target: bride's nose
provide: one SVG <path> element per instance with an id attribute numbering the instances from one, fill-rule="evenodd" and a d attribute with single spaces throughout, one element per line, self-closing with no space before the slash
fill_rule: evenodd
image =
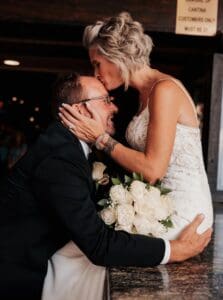
<path id="1" fill-rule="evenodd" d="M 97 68 L 95 68 L 94 71 L 94 75 L 100 82 L 101 80 L 101 78 L 100 73 L 99 73 Z"/>
<path id="2" fill-rule="evenodd" d="M 101 78 L 97 71 L 96 72 L 95 70 L 94 75 L 99 81 L 101 81 Z"/>
<path id="3" fill-rule="evenodd" d="M 97 69 L 98 68 L 94 67 L 94 75 L 97 79 L 99 75 L 99 74 Z"/>

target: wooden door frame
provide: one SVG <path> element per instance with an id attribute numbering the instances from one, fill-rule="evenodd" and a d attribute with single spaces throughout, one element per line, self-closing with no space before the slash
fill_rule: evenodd
<path id="1" fill-rule="evenodd" d="M 207 171 L 212 194 L 214 202 L 223 202 L 223 187 L 220 191 L 217 186 L 219 170 L 219 162 L 222 156 L 222 163 L 223 161 L 223 114 L 223 54 L 217 53 L 215 55 L 214 53 L 213 69 L 212 84 L 211 97 L 210 118 L 209 135 L 208 158 Z M 221 172 L 223 177 L 223 165 L 221 165 Z M 223 183 L 223 178 L 221 180 Z"/>

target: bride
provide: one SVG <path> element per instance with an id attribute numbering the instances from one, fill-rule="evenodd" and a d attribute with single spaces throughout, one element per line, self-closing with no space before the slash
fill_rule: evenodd
<path id="1" fill-rule="evenodd" d="M 190 223 L 197 214 L 203 212 L 205 219 L 198 229 L 199 234 L 203 232 L 208 228 L 212 226 L 213 218 L 212 200 L 203 161 L 199 127 L 194 104 L 189 94 L 181 82 L 171 76 L 150 67 L 149 62 L 149 57 L 153 44 L 151 38 L 143 32 L 141 24 L 133 20 L 128 13 L 123 13 L 104 21 L 99 21 L 92 25 L 86 27 L 83 40 L 85 45 L 89 50 L 89 56 L 95 72 L 95 76 L 103 83 L 107 90 L 112 90 L 124 83 L 126 89 L 130 86 L 138 90 L 139 94 L 139 107 L 137 115 L 133 118 L 126 130 L 126 138 L 132 149 L 128 148 L 111 138 L 105 131 L 96 112 L 91 106 L 90 102 L 86 103 L 88 110 L 93 114 L 93 119 L 88 119 L 66 104 L 61 111 L 63 123 L 67 126 L 73 125 L 71 130 L 82 140 L 95 143 L 97 148 L 103 150 L 128 171 L 141 173 L 148 182 L 153 183 L 162 178 L 163 185 L 171 189 L 171 197 L 174 201 L 175 213 L 172 219 L 174 226 L 163 237 L 169 239 L 175 239 L 186 225 Z"/>
<path id="2" fill-rule="evenodd" d="M 163 184 L 172 190 L 171 195 L 174 202 L 176 212 L 172 219 L 174 226 L 163 237 L 167 239 L 175 239 L 186 225 L 190 223 L 198 213 L 203 213 L 206 217 L 198 229 L 200 233 L 211 227 L 213 222 L 212 201 L 203 162 L 199 128 L 193 101 L 181 82 L 174 78 L 150 67 L 149 62 L 149 55 L 153 46 L 151 38 L 144 34 L 141 24 L 133 20 L 128 13 L 122 13 L 117 16 L 87 27 L 84 33 L 84 44 L 89 50 L 90 59 L 95 71 L 95 76 L 103 83 L 107 90 L 113 90 L 124 83 L 126 90 L 130 85 L 139 91 L 139 107 L 137 115 L 132 119 L 126 131 L 126 138 L 132 148 L 128 148 L 113 139 L 106 133 L 99 116 L 92 106 L 90 101 L 83 103 L 92 114 L 93 120 L 80 114 L 69 106 L 65 104 L 61 110 L 63 123 L 80 139 L 90 143 L 95 143 L 97 148 L 103 150 L 128 171 L 141 173 L 148 182 L 153 183 L 158 179 L 162 179 Z M 74 244 L 70 243 L 54 255 L 49 262 L 48 271 L 44 286 L 42 300 L 61 299 L 58 293 L 62 286 L 63 299 L 81 299 L 102 299 L 103 284 L 99 285 L 105 276 L 104 269 L 98 269 L 92 265 L 86 276 L 94 287 L 94 293 L 97 289 L 100 296 L 90 298 L 89 294 L 82 297 L 78 296 L 78 291 L 85 291 L 85 276 L 79 281 L 82 285 L 75 281 L 75 274 L 79 273 L 77 256 L 84 258 Z"/>

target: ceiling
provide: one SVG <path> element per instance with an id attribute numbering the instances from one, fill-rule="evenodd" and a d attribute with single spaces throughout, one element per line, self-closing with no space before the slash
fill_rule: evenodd
<path id="1" fill-rule="evenodd" d="M 207 55 L 214 52 L 218 49 L 222 52 L 223 44 L 222 40 L 223 22 L 223 1 L 219 1 L 218 24 L 218 34 L 214 37 L 197 37 L 176 35 L 174 32 L 177 0 L 159 0 L 155 1 L 147 0 L 138 0 L 106 1 L 106 6 L 103 0 L 67 0 L 63 1 L 57 0 L 21 0 L 19 1 L 11 0 L 0 1 L 0 70 L 14 70 L 38 72 L 48 72 L 55 73 L 73 70 L 83 73 L 88 73 L 93 72 L 89 64 L 87 51 L 82 46 L 82 36 L 84 28 L 86 25 L 104 17 L 113 15 L 123 10 L 128 11 L 136 18 L 143 23 L 145 29 L 153 37 L 155 45 L 152 62 L 156 66 L 169 65 L 168 68 L 180 68 L 180 61 L 184 62 L 184 53 L 188 55 L 205 51 Z M 19 67 L 15 68 L 5 66 L 2 61 L 7 58 L 13 58 L 18 60 L 22 63 Z M 171 60 L 170 56 L 176 60 L 176 64 Z"/>

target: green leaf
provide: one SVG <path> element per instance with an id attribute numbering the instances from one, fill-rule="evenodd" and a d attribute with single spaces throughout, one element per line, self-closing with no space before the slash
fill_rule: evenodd
<path id="1" fill-rule="evenodd" d="M 111 178 L 111 180 L 114 185 L 118 185 L 122 183 L 121 182 L 119 178 L 113 178 L 115 177 Z"/>
<path id="2" fill-rule="evenodd" d="M 142 181 L 143 183 L 144 179 L 143 176 L 140 172 L 139 177 L 140 175 L 140 181 Z"/>
<path id="3" fill-rule="evenodd" d="M 162 181 L 161 180 L 157 180 L 155 184 L 153 185 L 156 187 L 160 189 L 161 189 L 162 183 Z"/>
<path id="4" fill-rule="evenodd" d="M 133 172 L 133 179 L 136 180 L 143 181 L 143 177 L 142 174 L 139 174 L 135 172 Z"/>
<path id="5" fill-rule="evenodd" d="M 98 205 L 103 207 L 107 206 L 108 202 L 108 199 L 102 199 L 97 202 Z"/>
<path id="6" fill-rule="evenodd" d="M 156 185 L 161 185 L 162 183 L 163 182 L 159 179 L 158 179 L 155 184 Z"/>
<path id="7" fill-rule="evenodd" d="M 162 181 L 161 180 L 157 180 L 155 184 L 153 185 L 160 190 L 161 194 L 161 195 L 165 195 L 171 192 L 171 189 L 167 188 L 163 186 L 162 185 Z"/>
<path id="8" fill-rule="evenodd" d="M 125 174 L 124 179 L 125 184 L 131 184 L 132 180 L 132 178 L 126 175 Z"/>
<path id="9" fill-rule="evenodd" d="M 144 182 L 144 179 L 142 174 L 140 173 L 141 174 L 134 172 L 132 174 L 134 180 L 136 180 Z"/>
<path id="10" fill-rule="evenodd" d="M 146 183 L 146 189 L 148 189 L 149 190 L 151 185 L 148 183 Z"/>
<path id="11" fill-rule="evenodd" d="M 162 224 L 162 225 L 168 229 L 169 228 L 173 228 L 174 227 L 170 216 L 169 215 L 166 219 L 158 221 Z"/>
<path id="12" fill-rule="evenodd" d="M 160 188 L 161 194 L 161 195 L 165 195 L 171 192 L 171 189 L 163 187 Z"/>
<path id="13" fill-rule="evenodd" d="M 138 177 L 137 173 L 133 172 L 132 175 L 134 180 L 137 180 L 138 178 Z"/>

